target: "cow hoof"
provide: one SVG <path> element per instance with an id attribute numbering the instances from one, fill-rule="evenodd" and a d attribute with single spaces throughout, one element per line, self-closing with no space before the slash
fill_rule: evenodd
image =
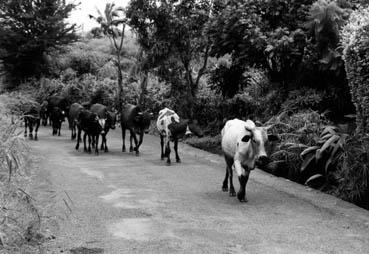
<path id="1" fill-rule="evenodd" d="M 231 190 L 229 193 L 230 198 L 231 197 L 235 197 L 236 196 L 236 192 L 234 191 L 232 192 Z"/>
<path id="2" fill-rule="evenodd" d="M 133 147 L 130 147 L 129 151 L 132 152 L 133 152 Z"/>
<path id="3" fill-rule="evenodd" d="M 243 192 L 238 192 L 237 195 L 237 197 L 240 202 L 247 202 L 248 201 L 245 196 L 245 193 Z"/>
<path id="4" fill-rule="evenodd" d="M 139 151 L 136 151 L 135 155 L 138 156 L 139 156 Z"/>
<path id="5" fill-rule="evenodd" d="M 38 139 L 38 137 L 36 135 L 34 139 L 36 142 Z"/>
<path id="6" fill-rule="evenodd" d="M 170 160 L 166 162 L 166 165 L 169 166 L 171 165 L 171 161 Z"/>
<path id="7" fill-rule="evenodd" d="M 126 152 L 126 148 L 124 146 L 122 149 L 122 152 Z"/>
<path id="8" fill-rule="evenodd" d="M 177 164 L 178 163 L 181 163 L 181 160 L 180 159 L 176 159 Z"/>
<path id="9" fill-rule="evenodd" d="M 26 134 L 25 132 L 24 137 L 27 137 L 27 133 Z"/>
<path id="10" fill-rule="evenodd" d="M 109 151 L 107 147 L 106 149 L 105 147 L 104 152 L 108 152 Z"/>
<path id="11" fill-rule="evenodd" d="M 229 191 L 228 190 L 228 186 L 224 186 L 223 184 L 222 189 L 222 191 L 225 192 Z"/>

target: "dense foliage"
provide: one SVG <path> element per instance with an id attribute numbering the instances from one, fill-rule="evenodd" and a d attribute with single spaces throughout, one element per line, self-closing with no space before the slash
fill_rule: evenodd
<path id="1" fill-rule="evenodd" d="M 75 25 L 68 25 L 65 21 L 69 14 L 74 8 L 75 4 L 67 4 L 62 0 L 25 0 L 23 1 L 13 0 L 0 1 L 0 57 L 3 61 L 4 67 L 12 80 L 16 82 L 28 77 L 41 74 L 44 70 L 45 54 L 50 48 L 62 45 L 67 44 L 76 39 L 75 29 Z"/>
<path id="2" fill-rule="evenodd" d="M 369 8 L 365 9 L 360 9 L 352 14 L 349 22 L 343 30 L 342 35 L 343 39 L 342 43 L 344 48 L 345 65 L 351 93 L 356 109 L 356 116 L 357 132 L 369 133 L 369 81 L 368 77 L 369 73 L 369 53 L 368 49 L 369 45 Z"/>
<path id="3" fill-rule="evenodd" d="M 146 55 L 146 64 L 155 71 L 158 76 L 173 87 L 173 91 L 179 91 L 180 94 L 186 94 L 181 100 L 185 107 L 178 107 L 186 110 L 182 110 L 184 114 L 192 116 L 193 112 L 193 107 L 199 87 L 200 80 L 206 69 L 208 59 L 209 47 L 209 42 L 205 33 L 205 27 L 210 15 L 210 2 L 205 0 L 197 1 L 193 0 L 187 1 L 161 1 L 160 3 L 156 1 L 145 1 L 135 0 L 130 2 L 127 11 L 127 16 L 129 20 L 129 24 L 137 34 L 138 42 L 142 48 Z M 178 98 L 179 94 L 172 94 Z"/>

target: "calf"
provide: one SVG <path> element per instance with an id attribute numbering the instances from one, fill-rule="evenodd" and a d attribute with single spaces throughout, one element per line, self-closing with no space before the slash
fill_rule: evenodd
<path id="1" fill-rule="evenodd" d="M 124 153 L 126 150 L 125 143 L 125 139 L 126 129 L 130 130 L 130 152 L 136 151 L 136 155 L 139 155 L 139 148 L 143 141 L 144 133 L 148 133 L 148 129 L 149 129 L 152 116 L 152 113 L 144 112 L 137 106 L 131 104 L 127 104 L 123 106 L 121 114 L 121 118 L 122 140 L 123 141 L 122 150 Z M 135 143 L 135 147 L 133 149 L 132 143 L 133 139 Z M 137 133 L 140 138 L 138 142 L 136 135 Z"/>
<path id="2" fill-rule="evenodd" d="M 78 135 L 77 136 L 77 143 L 75 149 L 78 150 L 79 148 L 79 143 L 81 139 L 81 135 L 82 129 L 84 132 L 83 140 L 84 144 L 84 151 L 91 152 L 91 144 L 92 140 L 95 140 L 97 144 L 98 143 L 99 139 L 99 136 L 102 130 L 102 126 L 100 125 L 98 116 L 90 111 L 85 109 L 83 109 L 79 114 L 77 120 Z M 98 147 L 96 144 L 95 149 L 95 154 L 99 154 Z M 88 136 L 88 149 L 86 146 L 86 136 Z"/>
<path id="3" fill-rule="evenodd" d="M 181 162 L 178 153 L 178 140 L 184 136 L 193 133 L 199 137 L 203 137 L 203 132 L 198 126 L 196 121 L 182 120 L 181 121 L 179 117 L 174 111 L 167 108 L 165 108 L 159 111 L 159 115 L 157 121 L 157 127 L 159 131 L 161 140 L 161 157 L 162 161 L 167 156 L 167 164 L 169 165 L 171 164 L 170 155 L 171 150 L 170 149 L 170 141 L 174 142 L 174 148 L 176 156 L 176 162 Z M 165 152 L 164 149 L 164 144 L 165 146 Z"/>
<path id="4" fill-rule="evenodd" d="M 232 169 L 234 168 L 238 176 L 240 184 L 240 188 L 237 194 L 237 197 L 240 202 L 247 202 L 246 195 L 246 185 L 249 177 L 250 171 L 256 167 L 254 166 L 262 167 L 269 161 L 265 149 L 265 145 L 267 141 L 274 141 L 279 139 L 274 135 L 267 135 L 267 128 L 263 127 L 256 127 L 254 122 L 250 120 L 244 121 L 237 119 L 227 121 L 221 132 L 222 138 L 221 144 L 227 166 L 225 178 L 223 182 L 222 191 L 228 191 L 228 179 L 229 177 L 230 187 L 229 192 L 231 197 L 236 195 L 234 188 L 232 177 L 233 177 L 233 173 Z"/>
<path id="5" fill-rule="evenodd" d="M 106 140 L 106 136 L 110 129 L 115 129 L 116 119 L 116 113 L 114 112 L 108 111 L 106 106 L 102 105 L 103 104 L 96 103 L 91 106 L 90 110 L 94 113 L 99 117 L 99 121 L 102 127 L 101 138 L 102 136 L 101 149 L 102 150 L 106 152 L 108 152 L 107 142 Z M 98 143 L 96 143 L 97 147 Z"/>
<path id="6" fill-rule="evenodd" d="M 29 130 L 29 139 L 33 139 L 33 130 L 35 134 L 34 136 L 34 140 L 38 140 L 38 136 L 37 136 L 39 125 L 40 127 L 40 113 L 41 107 L 39 103 L 33 102 L 29 105 L 25 105 L 24 118 L 25 128 L 24 137 L 27 137 L 27 127 Z"/>
<path id="7" fill-rule="evenodd" d="M 73 103 L 70 107 L 69 111 L 68 116 L 69 129 L 71 130 L 71 138 L 73 141 L 76 137 L 76 131 L 78 119 L 78 117 L 80 113 L 84 108 L 81 104 L 77 103 Z"/>
<path id="8" fill-rule="evenodd" d="M 64 121 L 65 117 L 62 110 L 58 107 L 55 107 L 51 110 L 50 115 L 50 119 L 52 127 L 52 134 L 53 136 L 56 135 L 60 136 L 62 134 L 60 133 L 62 122 Z"/>

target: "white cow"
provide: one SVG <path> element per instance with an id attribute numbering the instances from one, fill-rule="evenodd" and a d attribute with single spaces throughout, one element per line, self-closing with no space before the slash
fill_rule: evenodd
<path id="1" fill-rule="evenodd" d="M 201 137 L 203 135 L 201 129 L 196 125 L 198 123 L 187 120 L 181 120 L 179 116 L 172 110 L 168 108 L 165 108 L 159 111 L 159 115 L 157 121 L 157 128 L 160 134 L 161 142 L 161 157 L 162 161 L 167 156 L 167 162 L 168 166 L 171 162 L 170 157 L 170 141 L 174 141 L 174 148 L 176 156 L 176 160 L 179 164 L 181 161 L 178 154 L 178 139 L 186 135 L 193 133 L 196 135 Z M 165 146 L 165 152 L 164 149 L 164 144 Z"/>
<path id="2" fill-rule="evenodd" d="M 250 170 L 254 169 L 256 165 L 261 166 L 265 165 L 268 159 L 265 149 L 265 145 L 268 140 L 273 141 L 279 139 L 274 135 L 267 135 L 267 127 L 256 127 L 254 122 L 250 120 L 244 121 L 238 119 L 234 119 L 226 122 L 226 123 L 221 133 L 222 137 L 222 141 L 221 143 L 227 165 L 225 178 L 223 182 L 223 191 L 228 191 L 228 177 L 230 184 L 230 196 L 235 196 L 235 192 L 232 179 L 233 175 L 233 168 L 234 168 L 238 176 L 240 184 L 240 189 L 237 194 L 239 201 L 243 202 L 247 202 L 245 189 L 250 174 Z"/>

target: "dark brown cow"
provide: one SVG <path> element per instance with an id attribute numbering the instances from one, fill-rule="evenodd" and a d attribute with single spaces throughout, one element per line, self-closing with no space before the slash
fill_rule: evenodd
<path id="1" fill-rule="evenodd" d="M 36 102 L 33 102 L 26 105 L 24 105 L 24 118 L 25 128 L 24 137 L 27 137 L 27 127 L 29 130 L 29 139 L 39 140 L 37 135 L 39 126 L 40 126 L 40 112 L 41 108 L 40 104 Z M 33 130 L 34 132 L 34 137 L 33 134 Z"/>
<path id="2" fill-rule="evenodd" d="M 151 119 L 153 114 L 152 113 L 144 112 L 137 106 L 131 104 L 127 104 L 123 106 L 121 114 L 122 142 L 123 140 L 122 151 L 125 152 L 126 150 L 125 143 L 125 139 L 126 129 L 130 130 L 130 152 L 136 151 L 136 155 L 139 155 L 139 148 L 143 141 L 144 133 L 148 133 L 148 130 L 150 126 Z M 137 139 L 136 134 L 140 135 L 139 142 Z M 132 144 L 133 140 L 136 143 L 134 148 Z"/>
<path id="3" fill-rule="evenodd" d="M 81 110 L 78 116 L 77 125 L 78 130 L 77 139 L 77 143 L 75 149 L 78 150 L 79 148 L 79 143 L 81 139 L 81 135 L 82 129 L 84 132 L 83 140 L 84 144 L 84 151 L 91 153 L 91 144 L 94 139 L 98 144 L 99 138 L 99 136 L 102 130 L 102 128 L 99 122 L 99 119 L 97 115 L 88 110 L 84 109 L 82 110 Z M 98 147 L 96 144 L 95 149 L 95 154 L 99 154 Z M 86 146 L 86 138 L 88 135 L 88 149 Z"/>
<path id="4" fill-rule="evenodd" d="M 84 108 L 81 104 L 77 103 L 73 103 L 70 107 L 68 115 L 69 128 L 71 131 L 71 139 L 73 140 L 75 139 L 77 134 L 76 130 L 77 126 L 78 117 L 80 113 Z"/>
<path id="5" fill-rule="evenodd" d="M 90 110 L 94 113 L 99 117 L 99 121 L 102 127 L 102 131 L 101 133 L 102 139 L 101 146 L 101 150 L 103 150 L 108 153 L 107 141 L 106 136 L 110 129 L 115 129 L 116 119 L 116 113 L 114 112 L 108 111 L 107 107 L 101 104 L 97 103 L 91 106 Z"/>
<path id="6" fill-rule="evenodd" d="M 52 127 L 52 134 L 53 136 L 56 135 L 60 136 L 61 135 L 60 130 L 61 132 L 61 127 L 63 120 L 64 122 L 65 117 L 62 110 L 58 107 L 54 107 L 50 113 L 50 119 Z"/>

